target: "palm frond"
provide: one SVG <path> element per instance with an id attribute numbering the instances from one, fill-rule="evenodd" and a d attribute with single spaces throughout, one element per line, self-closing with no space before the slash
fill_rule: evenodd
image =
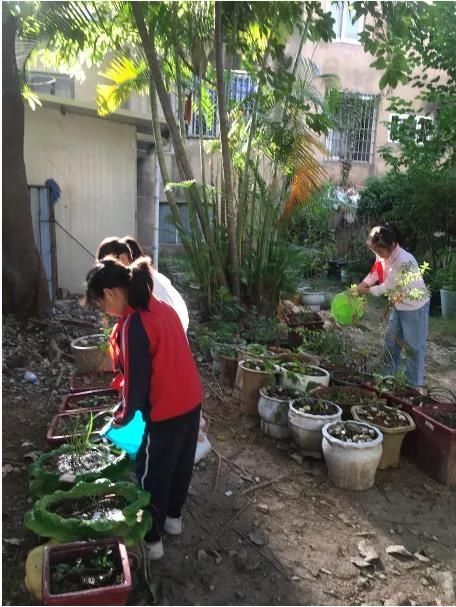
<path id="1" fill-rule="evenodd" d="M 148 91 L 149 83 L 149 70 L 146 62 L 142 59 L 138 62 L 127 56 L 117 56 L 111 62 L 104 72 L 98 74 L 110 82 L 107 84 L 98 84 L 96 88 L 97 94 L 97 106 L 99 115 L 104 116 L 114 112 L 125 103 L 133 92 L 142 94 Z"/>

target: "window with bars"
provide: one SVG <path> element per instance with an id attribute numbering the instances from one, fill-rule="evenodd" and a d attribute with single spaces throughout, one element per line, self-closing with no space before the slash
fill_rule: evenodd
<path id="1" fill-rule="evenodd" d="M 244 71 L 238 70 L 233 70 L 231 74 L 230 89 L 230 99 L 240 104 L 253 93 L 255 92 L 255 86 L 249 74 Z M 204 138 L 214 138 L 218 136 L 219 129 L 217 109 L 217 95 L 215 90 L 209 90 L 209 94 L 211 98 L 214 111 L 214 119 L 212 125 L 207 125 L 204 115 L 201 120 Z M 200 134 L 200 123 L 198 111 L 193 111 L 191 121 L 188 127 L 188 137 L 198 137 Z M 251 111 L 251 104 L 247 103 L 246 108 L 247 112 Z"/>
<path id="2" fill-rule="evenodd" d="M 326 141 L 326 145 L 331 160 L 342 160 L 346 159 L 352 162 L 365 163 L 371 163 L 373 159 L 378 100 L 377 96 L 346 92 L 341 95 L 335 122 L 340 125 L 338 128 L 329 130 Z"/>
<path id="3" fill-rule="evenodd" d="M 392 143 L 400 141 L 400 135 L 401 127 L 414 127 L 416 131 L 416 141 L 418 144 L 422 144 L 431 137 L 432 126 L 433 120 L 431 116 L 422 116 L 410 114 L 400 114 L 394 113 L 390 115 L 390 119 L 388 125 L 388 142 Z"/>
<path id="4" fill-rule="evenodd" d="M 74 78 L 65 74 L 61 74 L 33 71 L 28 73 L 27 78 L 27 82 L 31 90 L 32 90 L 39 94 L 46 94 L 66 98 L 74 99 Z"/>

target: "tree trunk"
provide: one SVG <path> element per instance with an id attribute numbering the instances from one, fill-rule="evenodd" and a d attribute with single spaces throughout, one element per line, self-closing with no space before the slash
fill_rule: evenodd
<path id="1" fill-rule="evenodd" d="M 226 111 L 224 79 L 223 51 L 222 11 L 221 0 L 216 0 L 215 5 L 215 55 L 216 67 L 218 108 L 220 124 L 220 132 L 225 192 L 228 237 L 229 255 L 229 265 L 231 277 L 231 285 L 234 296 L 239 300 L 240 298 L 240 273 L 237 240 L 236 213 L 235 214 L 233 187 L 231 167 L 231 161 L 228 136 L 228 124 Z"/>
<path id="2" fill-rule="evenodd" d="M 2 5 L 3 57 L 3 227 L 3 308 L 5 313 L 12 313 L 19 317 L 44 316 L 49 312 L 50 303 L 47 283 L 41 259 L 34 240 L 29 190 L 27 183 L 24 159 L 24 107 L 16 61 L 15 48 L 15 37 L 18 25 L 17 18 L 12 15 L 7 2 Z"/>
<path id="3" fill-rule="evenodd" d="M 178 166 L 183 179 L 195 183 L 190 189 L 190 194 L 209 250 L 216 269 L 217 277 L 221 286 L 228 286 L 220 254 L 215 244 L 210 226 L 205 215 L 199 192 L 193 174 L 172 108 L 168 94 L 160 70 L 160 66 L 153 39 L 147 29 L 142 10 L 141 2 L 131 2 L 131 6 L 149 67 L 170 133 Z"/>

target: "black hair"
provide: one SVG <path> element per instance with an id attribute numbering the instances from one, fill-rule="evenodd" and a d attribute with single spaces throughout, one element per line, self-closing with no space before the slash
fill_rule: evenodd
<path id="1" fill-rule="evenodd" d="M 99 260 L 104 258 L 108 256 L 113 256 L 118 257 L 123 254 L 127 254 L 131 260 L 133 258 L 132 251 L 127 243 L 123 240 L 118 237 L 107 237 L 100 243 L 97 250 L 96 257 Z"/>
<path id="2" fill-rule="evenodd" d="M 129 248 L 131 252 L 131 257 L 133 261 L 139 258 L 144 256 L 144 253 L 136 239 L 135 239 L 131 236 L 126 236 L 123 238 L 123 242 L 125 242 Z"/>
<path id="3" fill-rule="evenodd" d="M 367 241 L 367 245 L 370 247 L 379 247 L 389 249 L 396 243 L 400 243 L 400 236 L 398 230 L 393 225 L 389 224 L 385 224 L 383 225 L 374 227 L 370 232 Z"/>
<path id="4" fill-rule="evenodd" d="M 87 286 L 86 295 L 86 302 L 93 305 L 104 298 L 104 289 L 122 288 L 126 290 L 129 305 L 134 308 L 148 309 L 150 299 L 153 289 L 153 280 L 151 272 L 151 265 L 149 257 L 142 257 L 137 260 L 127 267 L 122 264 L 114 257 L 106 257 L 98 262 L 89 272 L 86 279 Z"/>

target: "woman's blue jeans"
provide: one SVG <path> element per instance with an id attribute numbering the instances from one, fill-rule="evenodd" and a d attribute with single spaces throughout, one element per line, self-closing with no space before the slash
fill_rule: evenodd
<path id="1" fill-rule="evenodd" d="M 428 329 L 429 301 L 420 308 L 412 311 L 398 310 L 394 308 L 391 313 L 385 335 L 385 351 L 384 355 L 385 365 L 384 371 L 386 375 L 395 375 L 399 369 L 402 352 L 405 356 L 405 372 L 409 386 L 420 387 L 424 384 L 424 367 Z"/>

